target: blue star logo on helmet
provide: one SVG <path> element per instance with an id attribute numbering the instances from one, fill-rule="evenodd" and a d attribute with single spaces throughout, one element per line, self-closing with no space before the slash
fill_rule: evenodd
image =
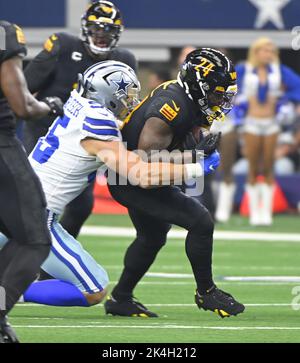
<path id="1" fill-rule="evenodd" d="M 115 92 L 118 92 L 123 91 L 126 95 L 127 87 L 133 82 L 127 82 L 124 78 L 123 74 L 122 73 L 121 79 L 118 81 L 113 81 L 115 80 L 111 81 L 116 84 L 118 87 L 117 91 Z"/>

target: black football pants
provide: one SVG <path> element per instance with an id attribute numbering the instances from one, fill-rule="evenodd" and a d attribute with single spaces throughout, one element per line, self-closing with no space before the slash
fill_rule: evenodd
<path id="1" fill-rule="evenodd" d="M 0 231 L 6 235 L 10 240 L 0 252 L 0 280 L 1 292 L 5 291 L 6 310 L 0 310 L 0 316 L 6 315 L 18 300 L 22 294 L 34 280 L 39 272 L 40 266 L 47 257 L 50 251 L 51 240 L 47 226 L 45 203 L 44 195 L 38 178 L 29 164 L 26 154 L 20 142 L 12 136 L 8 136 L 0 135 Z"/>
<path id="2" fill-rule="evenodd" d="M 187 256 L 191 264 L 199 292 L 204 292 L 213 285 L 212 272 L 212 258 L 213 236 L 214 223 L 208 210 L 197 200 L 182 193 L 179 188 L 173 186 L 146 190 L 139 187 L 128 186 L 108 186 L 113 197 L 120 203 L 128 208 L 130 217 L 136 229 L 137 233 L 136 238 L 127 250 L 124 260 L 124 269 L 118 283 L 111 294 L 118 300 L 126 299 L 131 296 L 135 287 L 154 261 L 157 254 L 166 242 L 167 234 L 173 224 L 183 227 L 188 231 L 187 237 L 185 243 L 185 248 Z"/>

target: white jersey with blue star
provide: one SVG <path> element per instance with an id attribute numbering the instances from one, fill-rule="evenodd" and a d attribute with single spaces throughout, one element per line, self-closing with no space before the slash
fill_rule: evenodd
<path id="1" fill-rule="evenodd" d="M 121 141 L 121 134 L 118 127 L 118 121 L 112 113 L 112 112 L 94 101 L 79 96 L 76 90 L 73 90 L 70 97 L 64 106 L 64 116 L 56 118 L 45 137 L 40 138 L 29 158 L 31 164 L 39 178 L 46 196 L 47 204 L 48 209 L 58 214 L 62 213 L 66 205 L 80 194 L 96 176 L 97 169 L 104 164 L 95 156 L 90 156 L 81 145 L 81 141 L 87 137 L 97 139 L 103 141 Z"/>

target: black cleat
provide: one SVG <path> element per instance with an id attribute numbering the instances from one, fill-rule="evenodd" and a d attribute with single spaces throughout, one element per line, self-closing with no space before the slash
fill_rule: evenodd
<path id="1" fill-rule="evenodd" d="M 16 335 L 16 334 L 11 326 L 8 322 L 7 318 L 5 316 L 4 318 L 0 318 L 0 343 L 19 343 L 19 341 Z"/>
<path id="2" fill-rule="evenodd" d="M 110 314 L 114 316 L 140 317 L 145 318 L 149 318 L 158 317 L 158 315 L 150 311 L 142 304 L 133 297 L 127 300 L 120 302 L 116 301 L 112 296 L 109 296 L 104 304 L 106 314 Z"/>
<path id="3" fill-rule="evenodd" d="M 222 318 L 226 317 L 235 316 L 241 313 L 245 310 L 245 306 L 237 301 L 229 294 L 219 289 L 215 285 L 204 294 L 200 295 L 196 289 L 195 297 L 195 301 L 199 309 L 209 310 L 218 314 Z"/>

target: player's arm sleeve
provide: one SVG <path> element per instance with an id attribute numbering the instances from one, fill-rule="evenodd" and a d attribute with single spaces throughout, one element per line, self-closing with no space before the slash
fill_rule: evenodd
<path id="1" fill-rule="evenodd" d="M 91 138 L 103 141 L 121 141 L 121 135 L 117 124 L 117 120 L 113 118 L 109 119 L 100 114 L 102 112 L 92 112 L 86 115 L 84 120 L 82 124 L 81 131 L 82 139 L 87 138 Z"/>
<path id="2" fill-rule="evenodd" d="M 2 58 L 2 62 L 3 62 L 12 58 L 18 56 L 22 58 L 26 56 L 27 53 L 26 42 L 24 34 L 21 28 L 16 25 L 5 22 L 0 24 L 4 27 L 5 32 L 6 46 L 6 50 L 5 50 Z"/>
<path id="3" fill-rule="evenodd" d="M 60 52 L 60 46 L 59 37 L 54 34 L 48 38 L 44 44 L 43 50 L 28 64 L 24 71 L 25 76 L 30 92 L 35 93 L 40 91 L 46 85 L 48 80 L 52 74 L 55 70 L 56 64 L 58 60 Z"/>

